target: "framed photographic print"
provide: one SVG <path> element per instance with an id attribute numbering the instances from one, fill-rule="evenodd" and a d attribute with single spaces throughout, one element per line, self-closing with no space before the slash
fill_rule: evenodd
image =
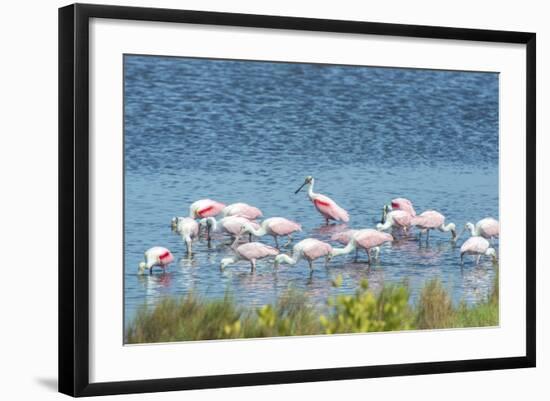
<path id="1" fill-rule="evenodd" d="M 59 279 L 59 391 L 75 396 L 176 390 L 527 367 L 535 366 L 535 34 L 531 33 L 192 11 L 77 4 L 59 9 L 59 250 Z"/>

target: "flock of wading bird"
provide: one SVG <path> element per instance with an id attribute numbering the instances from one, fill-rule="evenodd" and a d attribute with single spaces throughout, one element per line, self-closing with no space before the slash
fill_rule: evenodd
<path id="1" fill-rule="evenodd" d="M 174 217 L 171 222 L 172 230 L 181 236 L 186 245 L 188 255 L 192 253 L 193 242 L 199 239 L 201 230 L 206 230 L 206 238 L 210 241 L 212 232 L 220 232 L 231 235 L 234 239 L 231 248 L 235 255 L 221 259 L 221 269 L 238 261 L 245 260 L 250 262 L 252 272 L 256 267 L 256 261 L 263 258 L 274 257 L 274 265 L 286 264 L 295 265 L 302 259 L 306 260 L 312 270 L 314 260 L 324 257 L 327 264 L 332 258 L 355 252 L 355 258 L 360 249 L 365 250 L 369 262 L 379 257 L 381 244 L 392 242 L 395 235 L 407 236 L 413 227 L 419 230 L 418 241 L 425 234 L 425 241 L 429 240 L 430 230 L 436 230 L 451 234 L 451 241 L 456 241 L 465 230 L 472 235 L 460 247 L 461 265 L 465 255 L 473 255 L 478 265 L 482 256 L 491 256 L 496 263 L 497 253 L 490 245 L 499 234 L 499 222 L 491 217 L 484 218 L 476 223 L 466 223 L 462 232 L 458 234 L 454 223 L 445 224 L 445 216 L 434 210 L 429 210 L 417 215 L 410 200 L 403 198 L 396 198 L 391 201 L 391 205 L 384 205 L 382 221 L 374 228 L 352 229 L 334 234 L 331 239 L 346 247 L 336 248 L 326 242 L 313 238 L 307 238 L 295 244 L 290 254 L 280 253 L 278 237 L 287 237 L 286 248 L 291 242 L 293 233 L 301 231 L 301 225 L 295 222 L 282 217 L 271 217 L 259 222 L 263 215 L 259 208 L 243 203 L 235 203 L 228 206 L 210 199 L 202 199 L 191 204 L 189 217 Z M 328 225 L 330 220 L 346 223 L 349 221 L 349 213 L 328 196 L 313 192 L 315 178 L 308 176 L 295 195 L 307 184 L 308 196 L 316 209 L 323 217 Z M 147 268 L 152 273 L 153 267 L 157 266 L 163 269 L 174 260 L 173 254 L 167 248 L 156 246 L 145 251 L 145 260 L 139 264 L 139 272 L 143 273 Z M 276 247 L 259 242 L 252 241 L 253 237 L 261 237 L 268 235 L 273 237 Z M 247 234 L 249 242 L 240 243 L 240 239 Z M 218 220 L 214 217 L 223 216 Z M 391 230 L 393 234 L 386 232 Z"/>

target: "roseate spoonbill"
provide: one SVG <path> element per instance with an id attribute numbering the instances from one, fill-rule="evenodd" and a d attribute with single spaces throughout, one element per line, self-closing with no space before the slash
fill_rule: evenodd
<path id="1" fill-rule="evenodd" d="M 201 199 L 191 204 L 190 209 L 189 207 L 190 212 L 189 217 L 195 219 L 199 218 L 213 217 L 220 213 L 225 207 L 225 204 L 209 199 Z"/>
<path id="2" fill-rule="evenodd" d="M 287 236 L 288 242 L 284 245 L 286 246 L 291 242 L 292 238 L 291 236 L 293 232 L 301 231 L 301 225 L 293 221 L 280 217 L 272 217 L 261 222 L 259 229 L 256 229 L 251 222 L 244 222 L 241 229 L 241 234 L 248 233 L 260 237 L 267 234 L 273 236 L 277 249 L 279 246 L 277 236 Z"/>
<path id="3" fill-rule="evenodd" d="M 492 240 L 494 238 L 499 236 L 499 223 L 495 218 L 487 217 L 489 218 L 484 218 L 478 221 L 475 225 L 470 222 L 466 223 L 463 231 L 466 230 L 470 232 L 471 236 L 480 236 L 486 239 Z"/>
<path id="4" fill-rule="evenodd" d="M 380 251 L 380 246 L 387 242 L 393 241 L 393 235 L 373 229 L 362 229 L 352 233 L 345 248 L 334 248 L 331 254 L 331 258 L 333 257 L 350 253 L 358 248 L 366 249 L 365 250 L 369 258 L 369 264 L 372 258 L 377 258 Z"/>
<path id="5" fill-rule="evenodd" d="M 324 256 L 327 263 L 330 254 L 332 250 L 332 246 L 329 244 L 314 238 L 307 238 L 300 241 L 293 246 L 292 255 L 280 254 L 275 257 L 275 268 L 284 263 L 294 265 L 301 259 L 303 258 L 308 261 L 310 269 L 313 269 L 313 262 L 314 260 Z"/>
<path id="6" fill-rule="evenodd" d="M 168 264 L 174 261 L 174 258 L 171 252 L 167 248 L 156 246 L 149 249 L 144 253 L 144 257 L 145 261 L 140 262 L 138 266 L 140 275 L 148 268 L 151 274 L 154 266 L 159 266 L 164 270 Z"/>
<path id="7" fill-rule="evenodd" d="M 216 221 L 215 217 L 210 217 L 202 219 L 199 221 L 201 227 L 207 226 L 207 235 L 210 240 L 210 232 L 224 232 L 231 235 L 235 237 L 240 236 L 242 227 L 245 223 L 250 225 L 253 229 L 260 229 L 260 225 L 253 221 L 248 220 L 246 217 L 238 216 L 228 216 Z"/>
<path id="8" fill-rule="evenodd" d="M 472 255 L 477 255 L 476 264 L 479 264 L 480 259 L 482 255 L 491 256 L 494 262 L 498 261 L 497 260 L 497 255 L 495 249 L 490 247 L 490 244 L 488 240 L 482 237 L 478 236 L 474 236 L 465 241 L 460 250 L 461 260 L 461 264 L 463 264 L 463 259 L 465 254 Z"/>
<path id="9" fill-rule="evenodd" d="M 401 228 L 406 234 L 413 218 L 409 213 L 402 210 L 389 210 L 389 206 L 385 205 L 383 211 L 383 215 L 382 222 L 376 225 L 377 230 L 384 231 L 394 227 L 395 228 Z"/>
<path id="10" fill-rule="evenodd" d="M 231 257 L 222 258 L 220 266 L 222 270 L 228 265 L 238 262 L 240 260 L 248 260 L 251 264 L 251 272 L 254 272 L 256 267 L 256 260 L 271 256 L 275 256 L 279 254 L 279 250 L 275 248 L 265 244 L 258 242 L 249 242 L 239 246 L 234 249 L 235 255 Z"/>
<path id="11" fill-rule="evenodd" d="M 421 235 L 423 232 L 427 232 L 427 237 L 426 241 L 430 240 L 429 239 L 429 234 L 431 229 L 436 229 L 442 232 L 451 232 L 453 242 L 457 239 L 456 227 L 454 223 L 450 223 L 445 226 L 445 216 L 438 212 L 433 210 L 429 210 L 424 212 L 419 215 L 412 218 L 412 225 L 420 228 L 421 230 L 419 234 L 419 240 L 421 239 Z"/>
<path id="12" fill-rule="evenodd" d="M 347 211 L 340 207 L 337 203 L 327 196 L 313 192 L 314 182 L 314 178 L 311 176 L 307 176 L 302 186 L 295 191 L 295 195 L 306 185 L 308 185 L 308 195 L 315 207 L 325 219 L 327 225 L 329 224 L 329 220 L 342 221 L 346 223 L 349 221 L 349 215 Z"/>
<path id="13" fill-rule="evenodd" d="M 349 230 L 348 230 L 333 234 L 331 237 L 331 240 L 336 241 L 340 243 L 344 246 L 348 244 L 353 235 L 359 231 L 359 230 L 355 229 L 351 229 Z M 358 248 L 356 248 L 355 251 L 355 257 L 357 260 L 358 254 Z"/>
<path id="14" fill-rule="evenodd" d="M 416 216 L 416 214 L 415 210 L 411 201 L 405 198 L 396 198 L 391 200 L 391 206 L 392 210 L 401 210 L 407 212 L 412 216 Z"/>
<path id="15" fill-rule="evenodd" d="M 249 205 L 245 203 L 235 203 L 225 207 L 221 212 L 224 217 L 229 216 L 239 216 L 244 217 L 250 220 L 254 220 L 263 217 L 261 210 L 253 206 Z"/>
<path id="16" fill-rule="evenodd" d="M 171 222 L 172 228 L 177 234 L 181 235 L 186 244 L 187 249 L 187 253 L 190 255 L 192 252 L 192 241 L 198 238 L 199 234 L 199 224 L 193 219 L 189 217 L 173 217 Z"/>

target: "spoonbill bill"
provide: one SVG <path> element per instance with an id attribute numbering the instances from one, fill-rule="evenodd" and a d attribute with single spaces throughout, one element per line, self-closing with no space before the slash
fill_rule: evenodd
<path id="1" fill-rule="evenodd" d="M 251 222 L 247 221 L 243 223 L 240 234 L 248 233 L 258 237 L 266 235 L 271 235 L 274 239 L 277 248 L 279 248 L 278 239 L 279 236 L 287 236 L 288 242 L 284 245 L 287 246 L 292 240 L 291 234 L 298 231 L 301 231 L 301 225 L 293 221 L 280 217 L 273 217 L 262 221 L 259 228 L 255 228 Z"/>
<path id="2" fill-rule="evenodd" d="M 412 218 L 411 224 L 421 229 L 419 236 L 419 240 L 421 239 L 421 235 L 423 232 L 427 232 L 427 237 L 426 241 L 430 240 L 429 239 L 429 234 L 431 229 L 436 229 L 442 232 L 451 232 L 453 242 L 457 239 L 456 225 L 453 223 L 449 223 L 445 225 L 445 216 L 438 212 L 433 210 L 429 210 L 424 212 L 419 215 Z"/>
<path id="3" fill-rule="evenodd" d="M 253 221 L 248 220 L 246 217 L 238 216 L 227 216 L 217 221 L 214 217 L 208 217 L 200 220 L 200 227 L 206 227 L 207 231 L 207 238 L 210 239 L 210 232 L 224 232 L 235 237 L 240 236 L 243 225 L 248 224 L 251 228 L 256 229 L 260 229 L 260 225 Z"/>
<path id="4" fill-rule="evenodd" d="M 256 261 L 270 256 L 275 256 L 279 254 L 279 250 L 268 245 L 258 242 L 249 242 L 234 248 L 235 256 L 223 258 L 220 265 L 222 271 L 227 265 L 235 263 L 241 260 L 248 260 L 251 264 L 251 272 L 254 272 L 256 268 Z"/>
<path id="5" fill-rule="evenodd" d="M 358 248 L 364 249 L 368 256 L 369 264 L 373 258 L 377 258 L 380 251 L 380 246 L 387 242 L 393 242 L 393 235 L 373 229 L 363 229 L 351 234 L 351 235 L 345 248 L 334 248 L 331 253 L 331 258 L 334 257 L 351 253 Z"/>
<path id="6" fill-rule="evenodd" d="M 314 182 L 314 178 L 311 176 L 307 176 L 302 186 L 295 191 L 295 195 L 306 185 L 308 185 L 308 196 L 318 211 L 325 219 L 327 225 L 329 224 L 329 220 L 341 221 L 347 223 L 349 220 L 349 213 L 337 204 L 337 203 L 327 196 L 313 192 Z"/>
<path id="7" fill-rule="evenodd" d="M 383 215 L 382 222 L 376 225 L 377 230 L 381 231 L 385 231 L 391 228 L 397 228 L 403 230 L 406 234 L 411 224 L 413 217 L 408 212 L 401 210 L 389 210 L 389 206 L 385 205 L 383 211 Z"/>
<path id="8" fill-rule="evenodd" d="M 217 215 L 225 208 L 225 204 L 209 199 L 201 199 L 191 204 L 190 209 L 189 207 L 190 212 L 189 217 L 195 219 L 199 219 L 209 217 L 213 217 Z"/>
<path id="9" fill-rule="evenodd" d="M 464 255 L 477 255 L 476 264 L 479 264 L 480 258 L 484 255 L 492 257 L 493 262 L 497 262 L 497 257 L 496 250 L 490 246 L 489 240 L 479 236 L 474 236 L 466 240 L 461 247 L 460 251 L 461 259 L 461 264 L 465 263 L 464 262 Z"/>
<path id="10" fill-rule="evenodd" d="M 193 219 L 189 217 L 173 217 L 171 222 L 172 228 L 177 234 L 181 235 L 186 244 L 187 252 L 189 255 L 192 254 L 192 244 L 193 240 L 197 239 L 199 235 L 199 224 Z"/>
<path id="11" fill-rule="evenodd" d="M 167 248 L 156 246 L 149 249 L 144 253 L 144 257 L 145 261 L 140 262 L 138 266 L 140 275 L 144 273 L 145 269 L 149 269 L 149 270 L 152 275 L 153 267 L 158 266 L 165 270 L 166 266 L 175 260 L 171 252 Z"/>
<path id="12" fill-rule="evenodd" d="M 263 217 L 261 210 L 255 207 L 245 203 L 235 203 L 229 205 L 224 208 L 221 212 L 224 217 L 231 216 L 239 216 L 244 217 L 250 220 L 254 220 Z"/>
<path id="13" fill-rule="evenodd" d="M 294 265 L 299 262 L 302 258 L 308 261 L 310 269 L 313 269 L 313 261 L 324 256 L 327 263 L 333 247 L 329 244 L 314 238 L 307 238 L 300 241 L 293 246 L 292 256 L 284 254 L 277 255 L 275 259 L 275 268 L 284 263 Z"/>
<path id="14" fill-rule="evenodd" d="M 412 203 L 409 199 L 403 198 L 396 198 L 391 200 L 391 206 L 392 210 L 401 210 L 407 212 L 412 216 L 416 216 L 416 213 Z"/>
<path id="15" fill-rule="evenodd" d="M 471 236 L 480 236 L 486 239 L 492 240 L 494 238 L 499 236 L 499 223 L 496 219 L 489 217 L 479 220 L 475 225 L 470 222 L 466 223 L 463 231 L 466 230 L 470 232 Z"/>

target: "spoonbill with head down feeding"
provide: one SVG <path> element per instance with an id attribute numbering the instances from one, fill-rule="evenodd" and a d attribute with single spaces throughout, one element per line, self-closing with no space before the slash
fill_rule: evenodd
<path id="1" fill-rule="evenodd" d="M 327 263 L 333 247 L 329 244 L 314 238 L 307 238 L 300 241 L 293 246 L 292 255 L 280 254 L 275 257 L 275 267 L 278 267 L 279 265 L 284 263 L 294 265 L 303 258 L 308 261 L 310 269 L 313 269 L 313 262 L 314 260 L 324 256 Z"/>
<path id="2" fill-rule="evenodd" d="M 325 219 L 327 225 L 329 224 L 329 220 L 341 221 L 346 223 L 349 222 L 349 213 L 337 204 L 337 203 L 327 196 L 313 192 L 314 182 L 314 178 L 311 176 L 307 176 L 302 186 L 295 191 L 295 195 L 306 185 L 308 185 L 308 195 L 315 207 Z"/>
<path id="3" fill-rule="evenodd" d="M 411 223 L 413 217 L 408 212 L 401 210 L 391 210 L 386 204 L 383 209 L 383 213 L 382 222 L 376 225 L 377 230 L 381 231 L 385 231 L 391 228 L 395 228 L 400 229 L 406 234 Z"/>
<path id="4" fill-rule="evenodd" d="M 175 260 L 171 252 L 167 248 L 156 246 L 149 249 L 144 253 L 144 257 L 145 261 L 140 262 L 138 266 L 140 275 L 148 268 L 151 274 L 154 266 L 158 266 L 165 270 L 166 266 Z"/>
<path id="5" fill-rule="evenodd" d="M 195 219 L 199 219 L 209 217 L 213 217 L 220 213 L 225 207 L 225 204 L 209 199 L 201 199 L 191 204 L 189 209 L 190 211 L 189 217 Z"/>
<path id="6" fill-rule="evenodd" d="M 352 232 L 345 248 L 334 248 L 331 253 L 331 258 L 336 256 L 348 254 L 357 249 L 358 248 L 364 249 L 368 256 L 368 260 L 370 264 L 372 258 L 377 258 L 380 251 L 380 246 L 387 242 L 393 241 L 393 235 L 373 229 L 363 229 Z M 341 240 L 345 239 L 342 236 Z"/>
<path id="7" fill-rule="evenodd" d="M 460 250 L 461 260 L 461 264 L 463 264 L 464 255 L 477 255 L 476 264 L 479 264 L 480 259 L 482 255 L 491 256 L 494 263 L 497 261 L 497 257 L 496 250 L 490 246 L 489 240 L 479 236 L 474 236 L 465 241 Z"/>
<path id="8" fill-rule="evenodd" d="M 241 230 L 244 224 L 248 224 L 252 228 L 256 230 L 260 228 L 259 224 L 253 221 L 248 220 L 246 217 L 238 216 L 228 216 L 216 221 L 215 217 L 211 217 L 205 218 L 200 220 L 200 226 L 202 227 L 206 226 L 207 230 L 207 238 L 210 239 L 210 232 L 224 232 L 231 235 L 235 238 L 241 234 Z"/>
<path id="9" fill-rule="evenodd" d="M 471 236 L 480 236 L 491 241 L 495 238 L 499 236 L 499 222 L 493 218 L 490 217 L 479 220 L 475 225 L 470 222 L 466 223 L 463 231 L 466 230 L 470 232 Z"/>
<path id="10" fill-rule="evenodd" d="M 243 223 L 240 234 L 248 233 L 258 237 L 263 236 L 267 234 L 273 236 L 277 248 L 279 247 L 278 240 L 278 236 L 287 236 L 288 242 L 284 245 L 286 246 L 291 242 L 292 238 L 291 236 L 293 232 L 301 231 L 301 225 L 293 221 L 280 217 L 273 217 L 262 221 L 260 227 L 256 228 L 251 222 L 247 221 Z"/>
<path id="11" fill-rule="evenodd" d="M 442 232 L 451 232 L 453 242 L 457 239 L 456 226 L 454 223 L 449 223 L 445 225 L 445 216 L 438 212 L 433 210 L 429 210 L 424 212 L 419 215 L 412 218 L 411 224 L 416 227 L 420 228 L 419 239 L 420 241 L 422 232 L 427 232 L 427 237 L 426 241 L 430 240 L 429 239 L 429 234 L 431 229 L 436 229 Z"/>
<path id="12" fill-rule="evenodd" d="M 221 212 L 224 217 L 231 216 L 239 216 L 244 217 L 250 220 L 254 220 L 263 217 L 261 210 L 255 207 L 245 203 L 239 202 L 241 203 L 237 203 L 231 204 L 225 207 Z"/>
<path id="13" fill-rule="evenodd" d="M 249 242 L 239 246 L 234 249 L 235 255 L 231 257 L 226 257 L 221 260 L 220 268 L 223 270 L 227 265 L 235 263 L 241 260 L 248 260 L 251 264 L 251 272 L 254 272 L 256 268 L 256 260 L 271 256 L 275 256 L 279 254 L 279 250 L 268 245 L 258 242 Z"/>
<path id="14" fill-rule="evenodd" d="M 193 240 L 197 239 L 199 235 L 199 224 L 193 219 L 189 217 L 172 217 L 171 224 L 172 228 L 177 234 L 181 235 L 186 244 L 187 249 L 187 253 L 190 255 L 192 252 L 192 244 Z"/>

